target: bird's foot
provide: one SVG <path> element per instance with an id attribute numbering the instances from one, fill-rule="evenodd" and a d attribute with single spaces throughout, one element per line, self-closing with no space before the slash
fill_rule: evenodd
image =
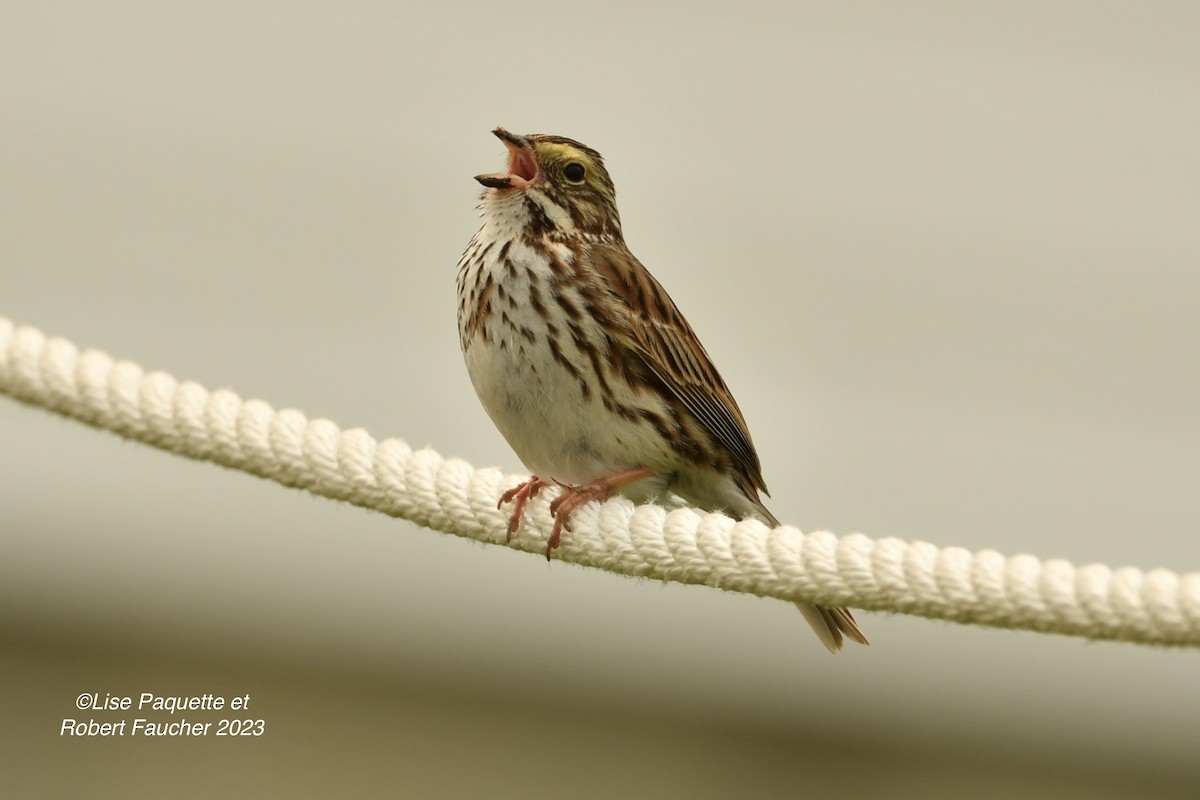
<path id="1" fill-rule="evenodd" d="M 564 488 L 562 494 L 551 502 L 549 509 L 554 521 L 546 552 L 547 560 L 550 560 L 551 554 L 560 544 L 563 530 L 574 511 L 593 500 L 600 501 L 607 500 L 616 489 L 655 474 L 650 470 L 643 468 L 636 468 L 606 476 L 591 482 L 574 487 L 559 483 Z"/>
<path id="2" fill-rule="evenodd" d="M 520 525 L 525 508 L 529 501 L 536 497 L 540 490 L 550 484 L 535 475 L 528 480 L 504 492 L 497 505 L 497 510 L 510 502 L 514 502 L 514 507 L 507 526 L 506 543 L 510 543 L 513 535 Z"/>

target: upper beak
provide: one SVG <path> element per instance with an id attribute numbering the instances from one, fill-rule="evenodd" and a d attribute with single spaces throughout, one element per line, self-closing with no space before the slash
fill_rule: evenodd
<path id="1" fill-rule="evenodd" d="M 474 177 L 478 182 L 487 187 L 501 189 L 526 187 L 538 179 L 539 174 L 531 142 L 525 137 L 511 133 L 499 126 L 492 132 L 505 144 L 509 151 L 509 160 L 507 172 L 482 174 Z"/>

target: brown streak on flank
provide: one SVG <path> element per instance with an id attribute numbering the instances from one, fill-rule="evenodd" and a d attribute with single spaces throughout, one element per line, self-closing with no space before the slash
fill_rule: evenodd
<path id="1" fill-rule="evenodd" d="M 546 320 L 551 318 L 546 306 L 541 296 L 542 290 L 541 283 L 536 274 L 531 269 L 527 274 L 530 285 L 529 298 L 529 302 L 534 311 L 541 319 Z"/>
<path id="2" fill-rule="evenodd" d="M 634 407 L 620 403 L 610 396 L 604 395 L 601 399 L 606 410 L 628 421 L 636 422 L 642 419 L 642 411 Z"/>
<path id="3" fill-rule="evenodd" d="M 591 373 L 597 385 L 597 390 L 605 403 L 608 408 L 609 400 L 613 393 L 604 371 L 603 366 L 598 348 L 586 338 L 582 330 L 572 323 L 568 326 L 576 349 L 588 359 L 591 365 Z"/>
<path id="4" fill-rule="evenodd" d="M 641 418 L 641 411 L 637 408 L 629 405 L 621 404 L 617 404 L 616 412 L 622 417 L 627 420 L 633 422 L 639 421 Z"/>
<path id="5" fill-rule="evenodd" d="M 638 415 L 660 434 L 669 439 L 672 449 L 680 452 L 682 444 L 678 426 L 659 413 L 649 409 L 641 409 Z"/>
<path id="6" fill-rule="evenodd" d="M 652 381 L 657 380 L 655 376 L 647 370 L 634 368 L 634 364 L 642 365 L 639 359 L 610 337 L 606 336 L 609 359 L 607 366 L 618 383 L 625 385 L 631 390 L 643 392 L 652 385 Z M 614 402 L 614 411 L 630 421 L 636 421 L 643 418 L 645 413 L 642 409 L 621 405 Z M 598 367 L 596 371 L 600 372 L 602 368 Z"/>
<path id="7" fill-rule="evenodd" d="M 567 292 L 560 291 L 556 295 L 561 308 L 571 322 L 578 322 L 582 317 L 582 311 Z"/>
<path id="8" fill-rule="evenodd" d="M 568 359 L 564 355 L 561 350 L 555 331 L 552 330 L 547 337 L 547 344 L 553 358 L 576 380 L 582 385 L 585 385 L 582 375 L 577 367 Z"/>
<path id="9" fill-rule="evenodd" d="M 665 388 L 660 380 L 645 363 L 640 354 L 615 341 L 610 336 L 609 341 L 609 365 L 611 369 L 621 382 L 633 389 L 644 391 L 648 389 L 654 393 Z"/>
<path id="10" fill-rule="evenodd" d="M 536 335 L 532 329 L 522 325 L 519 329 L 519 333 L 531 344 L 535 343 L 537 339 Z"/>

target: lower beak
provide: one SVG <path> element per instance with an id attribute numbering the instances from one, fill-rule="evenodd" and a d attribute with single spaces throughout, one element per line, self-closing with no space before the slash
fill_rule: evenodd
<path id="1" fill-rule="evenodd" d="M 475 176 L 476 180 L 485 187 L 501 189 L 512 188 L 511 176 L 504 173 L 492 173 L 490 174 L 482 174 Z"/>

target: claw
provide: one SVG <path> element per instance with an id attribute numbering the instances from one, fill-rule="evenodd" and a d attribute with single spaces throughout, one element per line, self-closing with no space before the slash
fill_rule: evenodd
<path id="1" fill-rule="evenodd" d="M 509 519 L 506 531 L 506 543 L 510 543 L 513 535 L 519 527 L 522 519 L 525 508 L 529 501 L 536 497 L 540 490 L 547 485 L 542 479 L 535 475 L 528 480 L 508 490 L 502 494 L 497 505 L 497 509 L 502 508 L 506 503 L 514 502 L 514 507 Z"/>
<path id="2" fill-rule="evenodd" d="M 555 517 L 555 519 L 547 545 L 545 554 L 548 562 L 550 561 L 553 550 L 557 548 L 561 542 L 561 535 L 565 522 L 565 517 Z"/>

